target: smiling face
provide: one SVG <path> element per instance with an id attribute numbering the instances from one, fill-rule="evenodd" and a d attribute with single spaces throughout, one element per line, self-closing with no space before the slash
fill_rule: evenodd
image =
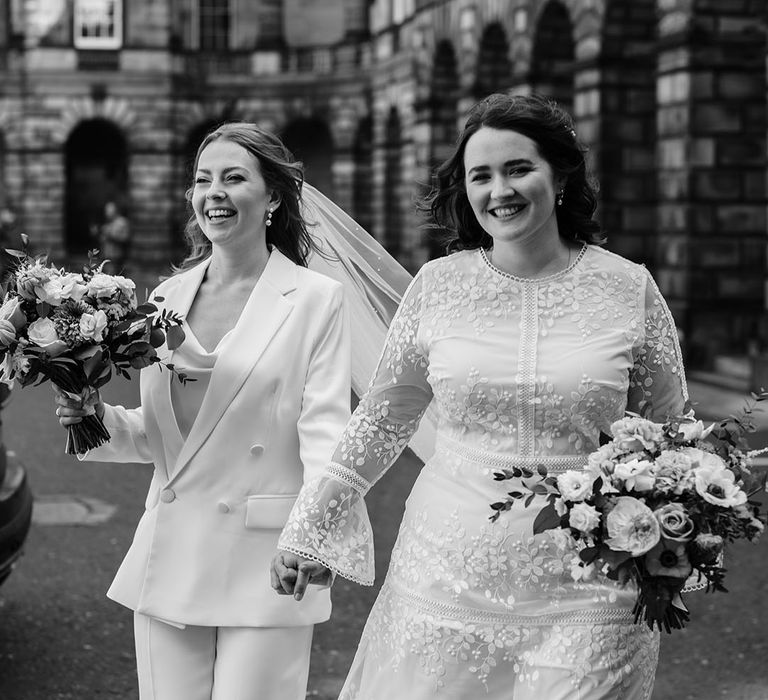
<path id="1" fill-rule="evenodd" d="M 242 146 L 226 139 L 220 138 L 208 144 L 199 155 L 191 200 L 197 222 L 205 236 L 214 244 L 226 244 L 233 241 L 251 244 L 260 240 L 266 245 L 265 223 L 267 210 L 276 208 L 280 201 L 268 188 L 261 173 L 261 168 L 258 159 Z"/>
<path id="2" fill-rule="evenodd" d="M 548 163 L 539 153 L 536 143 L 531 139 L 515 131 L 482 127 L 467 140 L 464 153 L 465 187 L 470 205 L 480 225 L 497 242 L 528 241 L 535 237 L 559 236 L 555 210 L 556 194 L 565 183 L 565 179 L 557 176 Z"/>

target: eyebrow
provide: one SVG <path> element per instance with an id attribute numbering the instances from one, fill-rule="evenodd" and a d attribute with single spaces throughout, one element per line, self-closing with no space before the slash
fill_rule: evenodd
<path id="1" fill-rule="evenodd" d="M 222 172 L 224 175 L 232 171 L 238 170 L 248 172 L 247 168 L 240 166 L 229 166 L 231 167 L 224 168 Z M 209 169 L 201 168 L 197 168 L 196 173 L 203 173 L 210 174 L 211 171 Z"/>
<path id="2" fill-rule="evenodd" d="M 521 158 L 507 161 L 504 163 L 504 167 L 516 166 L 517 165 L 525 164 L 529 165 L 533 163 L 529 159 Z M 485 171 L 490 169 L 490 166 L 486 165 L 481 165 L 470 168 L 467 172 L 468 175 L 476 171 Z"/>

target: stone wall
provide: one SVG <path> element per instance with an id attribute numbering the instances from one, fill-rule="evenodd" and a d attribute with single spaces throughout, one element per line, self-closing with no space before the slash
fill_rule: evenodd
<path id="1" fill-rule="evenodd" d="M 253 0 L 233 19 L 229 52 L 201 53 L 193 1 L 185 0 L 133 0 L 124 3 L 125 37 L 121 51 L 79 52 L 72 45 L 72 2 L 67 1 L 60 16 L 37 22 L 33 31 L 10 25 L 10 12 L 0 10 L 0 171 L 5 199 L 13 203 L 36 244 L 64 257 L 67 253 L 65 210 L 72 191 L 66 149 L 74 129 L 105 119 L 127 143 L 125 186 L 135 238 L 133 256 L 140 265 L 164 266 L 179 253 L 190 153 L 207 129 L 226 119 L 249 119 L 285 135 L 308 165 L 308 174 L 413 270 L 441 250 L 424 232 L 413 199 L 428 189 L 432 168 L 447 156 L 470 105 L 492 91 L 546 91 L 572 110 L 579 139 L 589 148 L 589 161 L 601 185 L 599 212 L 612 250 L 649 266 L 670 304 L 694 363 L 705 365 L 718 353 L 739 352 L 768 341 L 764 325 L 766 286 L 766 9 L 751 0 L 500 0 L 471 4 L 458 0 L 336 0 L 327 42 L 303 33 L 292 45 L 302 3 L 277 0 Z"/>

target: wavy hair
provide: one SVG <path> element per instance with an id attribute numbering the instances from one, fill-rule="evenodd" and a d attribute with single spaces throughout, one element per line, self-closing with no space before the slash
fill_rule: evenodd
<path id="1" fill-rule="evenodd" d="M 596 190 L 587 174 L 585 158 L 586 148 L 578 142 L 570 116 L 552 100 L 539 95 L 517 95 L 493 94 L 476 104 L 470 112 L 464 127 L 458 138 L 452 154 L 434 171 L 432 191 L 418 204 L 421 211 L 426 212 L 432 220 L 428 227 L 443 232 L 439 235 L 448 252 L 466 249 L 487 248 L 492 247 L 493 239 L 480 225 L 472 209 L 466 193 L 465 182 L 464 153 L 468 140 L 483 127 L 515 131 L 529 138 L 536 143 L 540 154 L 549 164 L 556 176 L 567 177 L 562 205 L 555 207 L 558 229 L 561 235 L 576 240 L 599 245 L 605 243 L 606 238 L 598 222 L 593 218 L 597 203 Z"/>
<path id="2" fill-rule="evenodd" d="M 302 216 L 300 204 L 301 190 L 304 179 L 302 164 L 294 159 L 293 155 L 277 136 L 252 123 L 244 122 L 228 122 L 217 127 L 206 135 L 196 153 L 193 169 L 195 173 L 202 152 L 211 143 L 218 140 L 230 141 L 241 146 L 258 160 L 262 176 L 268 189 L 275 191 L 281 198 L 280 206 L 274 211 L 271 224 L 266 231 L 266 241 L 269 246 L 274 246 L 295 263 L 306 267 L 309 254 L 316 250 L 316 245 L 308 231 L 306 222 Z M 186 224 L 184 234 L 189 252 L 183 261 L 173 271 L 181 272 L 192 267 L 210 256 L 212 245 L 200 228 L 193 212 Z M 186 191 L 186 200 L 191 203 L 193 185 Z"/>

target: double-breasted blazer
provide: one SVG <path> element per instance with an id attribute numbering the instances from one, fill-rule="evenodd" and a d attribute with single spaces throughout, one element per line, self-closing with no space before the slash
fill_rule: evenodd
<path id="1" fill-rule="evenodd" d="M 140 372 L 140 408 L 106 406 L 104 420 L 112 440 L 84 456 L 87 460 L 154 463 L 154 471 L 142 516 L 131 545 L 107 594 L 110 598 L 138 612 L 179 624 L 223 626 L 300 626 L 327 620 L 330 614 L 330 591 L 311 586 L 302 602 L 276 594 L 270 585 L 269 569 L 279 535 L 304 480 L 323 470 L 350 415 L 350 355 L 348 325 L 343 309 L 341 284 L 297 265 L 274 249 L 229 339 L 220 350 L 200 410 L 186 440 L 181 437 L 171 402 L 171 372 L 154 364 Z M 157 305 L 186 316 L 208 266 L 208 260 L 161 283 L 150 297 L 164 299 Z M 160 351 L 161 360 L 172 363 L 175 355 L 164 346 Z"/>

